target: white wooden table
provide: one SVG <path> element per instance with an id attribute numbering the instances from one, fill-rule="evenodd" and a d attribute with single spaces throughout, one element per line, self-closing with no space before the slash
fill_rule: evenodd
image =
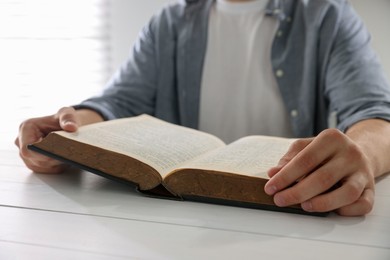
<path id="1" fill-rule="evenodd" d="M 50 175 L 34 174 L 24 166 L 18 156 L 16 149 L 0 150 L 0 259 L 301 259 L 342 259 L 359 260 L 390 259 L 390 176 L 384 176 L 377 184 L 375 209 L 368 216 L 351 218 L 343 217 L 332 214 L 325 218 L 216 205 L 155 199 L 142 196 L 123 185 L 86 172 L 71 171 L 61 175 Z"/>

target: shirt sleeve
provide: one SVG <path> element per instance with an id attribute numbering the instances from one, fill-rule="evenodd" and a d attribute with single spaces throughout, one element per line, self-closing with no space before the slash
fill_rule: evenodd
<path id="1" fill-rule="evenodd" d="M 375 118 L 390 120 L 390 87 L 378 58 L 371 46 L 371 37 L 363 22 L 346 0 L 339 17 L 338 26 L 339 26 L 332 49 L 326 75 L 326 82 L 325 93 L 329 100 L 330 112 L 336 112 L 338 121 L 337 126 L 340 130 L 345 131 L 353 124 L 364 119 Z"/>

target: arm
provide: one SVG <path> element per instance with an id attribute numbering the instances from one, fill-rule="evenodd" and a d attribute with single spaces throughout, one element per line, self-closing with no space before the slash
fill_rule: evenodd
<path id="1" fill-rule="evenodd" d="M 338 129 L 326 129 L 313 138 L 299 140 L 292 145 L 289 150 L 276 167 L 270 169 L 269 174 L 271 178 L 265 187 L 266 194 L 274 195 L 274 202 L 280 206 L 299 204 L 307 211 L 316 211 L 320 212 L 333 210 L 342 215 L 363 215 L 371 211 L 374 203 L 375 177 L 390 171 L 390 164 L 387 156 L 390 151 L 390 142 L 387 137 L 390 133 L 390 89 L 378 60 L 370 45 L 370 37 L 362 22 L 346 1 L 338 14 L 330 17 L 338 17 L 336 35 L 327 65 L 324 94 L 329 103 L 328 111 L 336 111 L 338 116 Z"/>
<path id="2" fill-rule="evenodd" d="M 18 146 L 20 156 L 28 168 L 35 172 L 46 173 L 58 173 L 66 169 L 66 165 L 58 161 L 36 153 L 27 149 L 27 145 L 36 142 L 49 133 L 58 130 L 63 130 L 71 132 L 76 132 L 79 126 L 85 125 L 101 121 L 103 121 L 102 116 L 95 111 L 86 109 L 76 110 L 70 107 L 62 108 L 55 114 L 48 116 L 29 119 L 23 122 L 20 126 L 18 135 L 14 143 Z"/>

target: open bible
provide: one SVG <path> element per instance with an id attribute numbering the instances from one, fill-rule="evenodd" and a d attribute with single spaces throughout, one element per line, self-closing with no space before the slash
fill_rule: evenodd
<path id="1" fill-rule="evenodd" d="M 30 149 L 74 165 L 80 168 L 111 179 L 133 185 L 141 193 L 156 197 L 195 201 L 297 213 L 315 215 L 323 214 L 305 212 L 297 205 L 285 208 L 277 207 L 273 202 L 273 198 L 264 192 L 264 186 L 268 179 L 267 170 L 276 164 L 294 140 L 285 138 L 262 136 L 247 136 L 227 145 L 217 137 L 200 131 L 172 124 L 147 115 L 142 115 L 136 117 L 112 120 L 80 127 L 76 133 L 57 131 L 49 134 L 39 142 L 29 145 Z"/>

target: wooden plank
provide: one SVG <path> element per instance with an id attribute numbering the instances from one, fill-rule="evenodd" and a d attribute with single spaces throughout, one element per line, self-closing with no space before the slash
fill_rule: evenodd
<path id="1" fill-rule="evenodd" d="M 0 233 L 0 259 L 31 259 L 31 254 L 41 259 L 64 259 L 72 255 L 69 259 L 118 259 L 122 258 L 133 259 L 248 259 L 268 258 L 279 259 L 287 258 L 292 259 L 350 259 L 359 260 L 371 259 L 386 260 L 390 255 L 390 249 L 316 240 L 293 238 L 283 236 L 240 232 L 214 229 L 205 227 L 193 227 L 152 222 L 114 218 L 23 209 L 0 207 L 0 214 L 3 218 Z M 261 220 L 258 225 L 262 225 Z"/>

